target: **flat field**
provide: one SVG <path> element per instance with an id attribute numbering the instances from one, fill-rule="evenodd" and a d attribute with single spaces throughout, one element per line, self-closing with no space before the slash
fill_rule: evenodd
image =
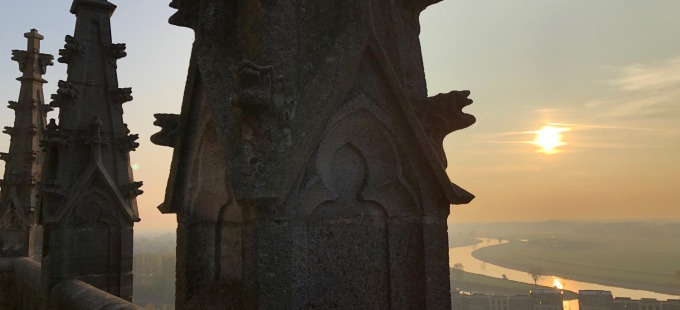
<path id="1" fill-rule="evenodd" d="M 626 236 L 600 236 L 591 234 L 564 233 L 549 235 L 524 235 L 521 239 L 515 239 L 504 245 L 491 246 L 474 251 L 473 256 L 481 260 L 508 268 L 527 271 L 533 268 L 539 268 L 545 273 L 582 281 L 635 289 L 639 289 L 674 295 L 680 293 L 680 248 L 675 239 Z"/>

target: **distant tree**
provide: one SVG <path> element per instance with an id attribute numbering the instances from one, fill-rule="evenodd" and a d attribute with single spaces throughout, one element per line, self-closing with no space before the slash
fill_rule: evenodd
<path id="1" fill-rule="evenodd" d="M 537 281 L 541 279 L 542 278 L 544 273 L 542 269 L 538 267 L 531 267 L 527 273 L 530 275 L 535 284 L 536 285 L 537 285 Z"/>
<path id="2" fill-rule="evenodd" d="M 676 280 L 680 286 L 680 270 L 676 270 L 675 276 Z"/>
<path id="3" fill-rule="evenodd" d="M 454 281 L 462 282 L 465 274 L 464 269 L 464 265 L 461 263 L 455 263 L 453 266 L 452 273 L 452 277 Z"/>

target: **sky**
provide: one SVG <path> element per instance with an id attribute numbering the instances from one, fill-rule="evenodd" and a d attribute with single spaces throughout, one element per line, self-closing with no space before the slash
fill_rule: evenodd
<path id="1" fill-rule="evenodd" d="M 680 182 L 680 71 L 680 0 L 445 0 L 427 9 L 421 16 L 421 40 L 429 95 L 456 90 L 470 89 L 475 103 L 464 110 L 476 116 L 477 124 L 448 136 L 445 141 L 451 180 L 477 196 L 470 204 L 452 207 L 450 222 L 536 221 L 543 220 L 661 220 L 680 221 L 680 191 L 675 188 Z M 155 208 L 162 202 L 173 150 L 149 143 L 149 136 L 158 131 L 152 124 L 154 113 L 179 113 L 193 36 L 192 30 L 169 25 L 166 19 L 175 12 L 163 1 L 142 0 L 112 1 L 119 6 L 112 18 L 114 43 L 127 43 L 128 56 L 117 63 L 120 87 L 133 87 L 134 100 L 124 105 L 125 119 L 133 133 L 139 133 L 141 145 L 132 155 L 132 163 L 138 166 L 134 179 L 144 181 L 144 194 L 137 197 L 142 221 L 134 226 L 137 232 L 153 232 L 175 229 L 175 215 L 161 215 Z M 0 101 L 16 100 L 19 92 L 18 65 L 10 59 L 12 49 L 25 49 L 26 42 L 22 34 L 36 27 L 45 37 L 41 51 L 57 56 L 65 35 L 73 33 L 75 17 L 69 13 L 71 0 L 22 0 L 5 4 L 0 16 Z M 543 126 L 551 126 L 563 142 L 549 155 L 531 142 Z M 55 62 L 46 75 L 45 94 L 54 94 L 57 80 L 66 80 L 66 65 Z M 5 109 L 0 115 L 0 126 L 13 126 L 13 110 Z M 0 152 L 9 148 L 9 136 L 1 135 Z M 47 116 L 57 118 L 56 111 Z"/>

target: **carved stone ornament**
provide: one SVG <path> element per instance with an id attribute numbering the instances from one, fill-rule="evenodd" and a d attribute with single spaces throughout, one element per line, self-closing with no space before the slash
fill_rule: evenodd
<path id="1" fill-rule="evenodd" d="M 82 56 L 84 54 L 85 50 L 84 46 L 75 38 L 69 35 L 66 35 L 64 48 L 59 50 L 59 54 L 61 57 L 57 59 L 61 63 L 69 63 L 76 57 Z"/>
<path id="2" fill-rule="evenodd" d="M 140 145 L 140 144 L 136 142 L 139 138 L 139 134 L 129 134 L 123 137 L 119 138 L 118 139 L 118 143 L 120 150 L 125 151 L 123 152 L 135 151 Z"/>
<path id="3" fill-rule="evenodd" d="M 47 68 L 49 66 L 55 65 L 53 64 L 54 56 L 49 54 L 39 54 L 38 61 L 38 66 L 40 70 L 40 74 L 46 74 Z"/>
<path id="4" fill-rule="evenodd" d="M 170 7 L 177 9 L 176 13 L 169 18 L 169 23 L 178 26 L 192 28 L 196 27 L 198 13 L 200 2 L 199 0 L 172 0 Z"/>
<path id="5" fill-rule="evenodd" d="M 274 81 L 273 74 L 273 66 L 264 66 L 258 65 L 248 60 L 244 60 L 239 64 L 235 73 L 237 84 L 237 89 L 236 94 L 232 99 L 232 104 L 237 107 L 251 111 L 259 111 L 267 109 L 271 107 L 273 102 L 273 85 Z"/>
<path id="6" fill-rule="evenodd" d="M 121 186 L 120 189 L 123 194 L 126 198 L 133 198 L 142 194 L 143 194 L 143 192 L 140 188 L 143 186 L 143 182 L 139 181 L 140 182 L 134 182 L 124 185 Z"/>
<path id="7" fill-rule="evenodd" d="M 17 61 L 19 66 L 19 71 L 23 72 L 26 71 L 25 67 L 28 61 L 28 58 L 29 54 L 27 51 L 17 50 L 12 50 L 12 58 L 10 58 L 14 61 Z"/>
<path id="8" fill-rule="evenodd" d="M 75 101 L 78 97 L 78 90 L 75 84 L 71 82 L 60 80 L 58 83 L 58 89 L 56 93 L 51 96 L 52 100 L 50 104 L 51 107 L 60 108 L 66 108 Z"/>
<path id="9" fill-rule="evenodd" d="M 111 99 L 114 104 L 119 105 L 133 100 L 132 92 L 132 88 L 120 88 L 113 90 L 111 93 Z"/>
<path id="10" fill-rule="evenodd" d="M 461 110 L 468 105 L 472 104 L 473 100 L 468 98 L 470 91 L 455 91 L 430 97 L 422 104 L 418 106 L 417 114 L 426 133 L 430 141 L 435 148 L 442 163 L 447 167 L 447 161 L 443 147 L 443 140 L 449 134 L 455 131 L 466 128 L 474 124 L 476 120 L 474 116 L 465 113 Z"/>
<path id="11" fill-rule="evenodd" d="M 127 56 L 126 48 L 126 44 L 122 43 L 118 43 L 116 44 L 111 44 L 108 51 L 109 61 L 115 66 L 113 67 L 117 67 L 117 60 L 123 58 Z"/>
<path id="12" fill-rule="evenodd" d="M 176 114 L 160 114 L 153 114 L 156 119 L 153 124 L 154 125 L 160 127 L 161 131 L 152 135 L 150 139 L 152 143 L 162 146 L 174 147 L 177 136 L 177 132 L 180 120 L 180 116 Z"/>
<path id="13" fill-rule="evenodd" d="M 52 195 L 57 198 L 62 198 L 66 196 L 65 192 L 61 183 L 55 180 L 45 180 L 43 186 L 43 192 L 47 194 Z"/>
<path id="14" fill-rule="evenodd" d="M 5 126 L 3 132 L 4 133 L 8 135 L 13 136 L 15 133 L 15 128 L 10 126 Z"/>

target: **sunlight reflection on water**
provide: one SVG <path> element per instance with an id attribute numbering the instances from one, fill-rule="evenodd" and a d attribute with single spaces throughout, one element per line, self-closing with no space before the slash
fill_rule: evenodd
<path id="1" fill-rule="evenodd" d="M 462 263 L 465 271 L 489 276 L 499 278 L 505 276 L 510 280 L 533 284 L 533 280 L 529 274 L 525 272 L 502 267 L 486 262 L 474 258 L 471 253 L 477 249 L 489 246 L 495 246 L 507 243 L 507 241 L 498 242 L 490 239 L 480 239 L 481 243 L 472 246 L 468 246 L 449 249 L 450 267 L 457 263 Z M 580 290 L 604 290 L 611 291 L 614 297 L 629 297 L 634 299 L 647 298 L 655 298 L 658 300 L 677 299 L 677 296 L 670 295 L 647 291 L 630 289 L 577 281 L 571 279 L 549 275 L 546 275 L 537 281 L 537 284 L 545 286 L 553 287 L 555 278 L 559 278 L 565 290 L 570 290 L 576 292 Z M 578 310 L 578 299 L 570 301 L 564 301 L 564 310 Z"/>

